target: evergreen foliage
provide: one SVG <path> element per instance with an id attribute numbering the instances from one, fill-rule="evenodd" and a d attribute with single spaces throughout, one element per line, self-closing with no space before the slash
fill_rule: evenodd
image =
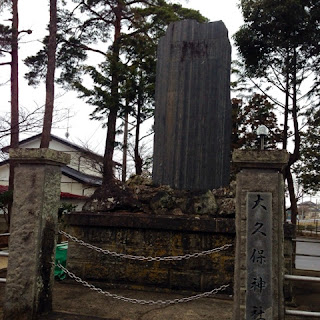
<path id="1" fill-rule="evenodd" d="M 302 132 L 299 119 L 311 108 L 319 108 L 317 95 L 319 90 L 319 69 L 317 63 L 320 57 L 320 26 L 319 22 L 320 16 L 320 2 L 313 0 L 241 0 L 241 7 L 245 23 L 235 35 L 235 42 L 245 66 L 246 74 L 255 85 L 259 89 L 277 104 L 284 117 L 283 122 L 284 126 L 282 141 L 283 149 L 287 149 L 290 136 L 289 127 L 293 128 L 294 151 L 290 156 L 289 164 L 285 172 L 289 188 L 291 207 L 294 216 L 297 212 L 292 173 L 292 167 L 300 158 L 301 141 L 305 143 L 301 138 Z M 271 97 L 270 90 L 277 91 L 283 94 L 283 101 Z M 307 78 L 312 83 L 308 87 Z M 304 93 L 303 90 L 307 85 L 308 89 Z"/>
<path id="2" fill-rule="evenodd" d="M 57 67 L 61 70 L 58 81 L 67 87 L 78 91 L 80 96 L 96 108 L 91 114 L 91 118 L 107 121 L 107 134 L 105 154 L 104 183 L 109 183 L 113 178 L 112 168 L 113 164 L 112 158 L 115 146 L 116 120 L 128 107 L 131 113 L 138 115 L 137 124 L 143 121 L 144 115 L 152 113 L 155 75 L 156 43 L 160 36 L 164 34 L 165 28 L 170 22 L 191 17 L 201 22 L 207 21 L 198 11 L 183 8 L 181 5 L 169 3 L 163 0 L 73 0 L 73 8 L 69 10 L 71 3 L 58 11 Z M 47 39 L 44 40 L 45 47 L 35 56 L 27 58 L 25 62 L 32 69 L 26 76 L 30 84 L 36 84 L 45 75 L 45 63 L 47 47 Z"/>
<path id="3" fill-rule="evenodd" d="M 258 127 L 261 125 L 265 125 L 269 130 L 269 134 L 266 138 L 266 144 L 265 149 L 276 149 L 278 144 L 282 141 L 282 132 L 279 127 L 274 105 L 266 98 L 268 97 L 255 93 L 248 99 L 238 99 L 236 98 L 232 99 L 232 150 L 241 148 L 248 149 L 260 149 L 260 142 L 256 132 Z"/>
<path id="4" fill-rule="evenodd" d="M 5 25 L 0 24 L 0 57 L 4 56 L 5 54 L 10 53 L 11 47 L 11 38 L 12 32 L 10 27 Z"/>
<path id="5" fill-rule="evenodd" d="M 320 109 L 308 116 L 308 126 L 306 131 L 302 134 L 301 155 L 300 161 L 296 164 L 295 168 L 295 172 L 298 178 L 298 182 L 302 187 L 304 193 L 310 194 L 314 194 L 320 191 Z"/>

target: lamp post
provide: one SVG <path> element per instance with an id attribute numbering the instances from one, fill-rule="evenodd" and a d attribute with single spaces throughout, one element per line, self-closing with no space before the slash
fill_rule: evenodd
<path id="1" fill-rule="evenodd" d="M 264 139 L 269 133 L 269 129 L 264 125 L 260 125 L 257 129 L 257 134 L 260 138 L 261 144 L 261 150 L 264 150 L 265 145 L 264 143 Z"/>

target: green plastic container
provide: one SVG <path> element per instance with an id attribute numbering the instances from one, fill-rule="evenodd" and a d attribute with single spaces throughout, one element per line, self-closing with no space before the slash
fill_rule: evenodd
<path id="1" fill-rule="evenodd" d="M 57 265 L 58 263 L 65 267 L 66 267 L 68 245 L 68 244 L 69 243 L 60 243 L 62 244 L 57 244 L 56 249 L 55 264 Z M 54 275 L 55 279 L 63 280 L 66 276 L 65 272 L 62 270 L 57 266 L 55 266 Z"/>

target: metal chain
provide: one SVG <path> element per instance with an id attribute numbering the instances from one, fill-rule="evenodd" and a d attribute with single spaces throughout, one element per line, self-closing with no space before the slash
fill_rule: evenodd
<path id="1" fill-rule="evenodd" d="M 176 256 L 158 256 L 154 257 L 148 256 L 149 257 L 132 255 L 114 252 L 107 249 L 103 249 L 99 247 L 89 244 L 59 229 L 59 233 L 69 239 L 83 246 L 96 251 L 103 254 L 126 259 L 144 261 L 179 261 L 185 259 L 196 258 L 212 254 L 221 251 L 226 250 L 234 245 L 231 244 L 227 244 L 220 247 L 192 254 L 188 254 Z"/>
<path id="2" fill-rule="evenodd" d="M 69 277 L 73 279 L 77 282 L 90 289 L 111 298 L 126 302 L 135 304 L 148 305 L 168 305 L 188 302 L 192 301 L 213 295 L 219 292 L 224 290 L 230 286 L 229 284 L 221 286 L 210 291 L 195 295 L 178 299 L 168 300 L 147 300 L 130 298 L 111 293 L 103 290 L 92 285 L 78 277 L 60 264 L 54 264 L 65 272 Z"/>

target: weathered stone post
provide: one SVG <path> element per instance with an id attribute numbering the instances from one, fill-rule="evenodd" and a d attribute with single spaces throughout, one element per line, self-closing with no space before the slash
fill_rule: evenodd
<path id="1" fill-rule="evenodd" d="M 9 248 L 10 252 L 8 266 L 4 308 L 4 320 L 22 320 L 37 319 L 37 315 L 43 312 L 50 312 L 52 305 L 53 265 L 55 250 L 55 237 L 57 226 L 57 216 L 60 196 L 61 166 L 67 164 L 70 160 L 70 156 L 61 152 L 48 149 L 12 149 L 9 157 L 16 162 L 14 181 L 14 189 L 12 215 L 11 219 Z"/>
<path id="2" fill-rule="evenodd" d="M 274 320 L 284 320 L 283 276 L 284 264 L 283 248 L 284 238 L 283 232 L 284 198 L 284 183 L 281 171 L 287 164 L 289 157 L 288 153 L 282 150 L 264 151 L 250 151 L 236 150 L 233 154 L 233 162 L 241 169 L 237 176 L 236 203 L 236 246 L 235 269 L 234 298 L 234 320 L 253 320 L 257 319 Z"/>

